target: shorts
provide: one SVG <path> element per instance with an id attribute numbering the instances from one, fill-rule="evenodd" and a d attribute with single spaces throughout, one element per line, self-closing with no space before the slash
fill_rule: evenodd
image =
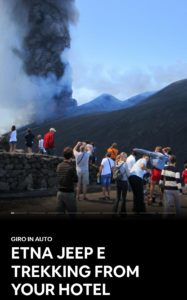
<path id="1" fill-rule="evenodd" d="M 77 172 L 78 180 L 78 185 L 82 184 L 83 185 L 88 185 L 89 183 L 89 173 L 88 171 L 84 171 L 84 172 L 79 171 Z"/>
<path id="2" fill-rule="evenodd" d="M 106 174 L 108 175 L 101 175 L 101 185 L 104 186 L 110 186 L 111 182 L 111 174 Z"/>
<path id="3" fill-rule="evenodd" d="M 14 145 L 18 142 L 15 141 L 11 141 L 10 144 Z"/>
<path id="4" fill-rule="evenodd" d="M 158 169 L 154 168 L 152 170 L 151 177 L 151 181 L 154 182 L 159 182 L 161 178 L 161 173 L 162 171 Z"/>

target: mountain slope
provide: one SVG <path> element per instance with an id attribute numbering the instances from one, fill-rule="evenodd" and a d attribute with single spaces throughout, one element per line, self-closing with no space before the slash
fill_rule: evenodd
<path id="1" fill-rule="evenodd" d="M 146 92 L 139 94 L 128 99 L 123 101 L 122 104 L 123 108 L 131 107 L 140 103 L 146 100 L 146 102 L 148 98 L 154 94 L 156 93 L 154 92 Z"/>
<path id="2" fill-rule="evenodd" d="M 187 127 L 186 117 L 187 105 L 187 80 L 183 80 L 172 84 L 140 103 L 133 107 L 117 111 L 106 113 L 99 113 L 76 117 L 70 119 L 62 120 L 41 124 L 39 128 L 35 128 L 35 133 L 43 133 L 47 131 L 49 127 L 54 127 L 57 129 L 56 138 L 56 151 L 59 155 L 66 145 L 74 145 L 79 140 L 91 140 L 96 144 L 99 157 L 103 156 L 108 146 L 115 140 L 118 144 L 120 150 L 130 152 L 133 147 L 152 149 L 157 145 L 167 146 L 171 146 L 177 157 L 181 168 L 184 161 L 187 160 L 187 141 L 186 137 Z"/>
<path id="3" fill-rule="evenodd" d="M 95 111 L 109 111 L 118 110 L 122 108 L 123 104 L 123 102 L 116 98 L 111 95 L 107 94 L 103 94 L 93 100 L 87 103 L 80 106 L 79 107 L 79 108 L 84 110 L 86 113 L 86 111 L 90 112 L 90 110 Z"/>
<path id="4" fill-rule="evenodd" d="M 154 92 L 144 92 L 146 93 L 139 94 L 135 96 L 125 100 L 120 100 L 109 94 L 103 94 L 89 102 L 76 107 L 70 108 L 67 110 L 66 114 L 66 118 L 68 118 L 73 116 L 77 116 L 95 113 L 108 112 L 114 111 L 134 106 L 135 105 L 148 99 L 150 96 L 154 94 Z M 58 117 L 58 119 L 62 119 L 62 117 Z"/>

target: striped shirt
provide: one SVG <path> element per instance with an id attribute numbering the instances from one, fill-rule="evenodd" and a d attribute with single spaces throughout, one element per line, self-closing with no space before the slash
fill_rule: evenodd
<path id="1" fill-rule="evenodd" d="M 174 165 L 168 165 L 170 166 L 166 166 L 162 171 L 161 175 L 161 179 L 159 183 L 159 184 L 163 186 L 165 190 L 180 190 L 181 193 L 182 191 L 180 176 L 180 173 Z"/>

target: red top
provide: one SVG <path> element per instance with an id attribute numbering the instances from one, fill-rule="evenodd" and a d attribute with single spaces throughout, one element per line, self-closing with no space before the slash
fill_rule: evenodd
<path id="1" fill-rule="evenodd" d="M 182 178 L 185 184 L 187 184 L 187 169 L 186 169 L 184 170 L 183 170 L 182 174 Z"/>
<path id="2" fill-rule="evenodd" d="M 54 132 L 49 132 L 45 134 L 44 137 L 44 148 L 46 149 L 50 149 L 54 148 Z"/>

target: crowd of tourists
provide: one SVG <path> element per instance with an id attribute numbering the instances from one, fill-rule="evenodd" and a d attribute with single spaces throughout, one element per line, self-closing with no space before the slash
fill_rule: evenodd
<path id="1" fill-rule="evenodd" d="M 147 205 L 152 205 L 155 201 L 155 193 L 156 185 L 159 196 L 158 206 L 163 207 L 163 212 L 167 215 L 174 204 L 176 215 L 179 216 L 181 211 L 182 184 L 182 180 L 186 191 L 187 187 L 187 162 L 181 175 L 176 165 L 176 157 L 172 152 L 171 148 L 158 146 L 152 151 L 145 149 L 134 148 L 129 156 L 124 152 L 119 153 L 117 143 L 113 143 L 107 150 L 98 167 L 97 181 L 101 184 L 102 190 L 102 200 L 111 200 L 111 183 L 116 183 L 116 197 L 113 203 L 113 214 L 127 215 L 126 201 L 128 191 L 133 192 L 133 211 L 139 214 L 146 213 L 145 196 L 147 193 Z M 73 148 L 69 147 L 64 148 L 63 153 L 64 161 L 57 166 L 58 188 L 57 199 L 58 205 L 57 212 L 68 212 L 75 215 L 77 211 L 77 201 L 84 200 L 88 200 L 87 189 L 89 182 L 89 165 L 96 163 L 95 147 L 93 143 L 89 141 L 79 142 Z M 56 129 L 50 128 L 43 138 L 41 134 L 37 134 L 38 148 L 38 153 L 46 155 L 54 155 L 55 135 Z M 16 152 L 17 137 L 16 126 L 13 125 L 9 136 L 10 152 Z M 24 138 L 25 140 L 26 151 L 31 154 L 35 136 L 29 128 Z"/>

